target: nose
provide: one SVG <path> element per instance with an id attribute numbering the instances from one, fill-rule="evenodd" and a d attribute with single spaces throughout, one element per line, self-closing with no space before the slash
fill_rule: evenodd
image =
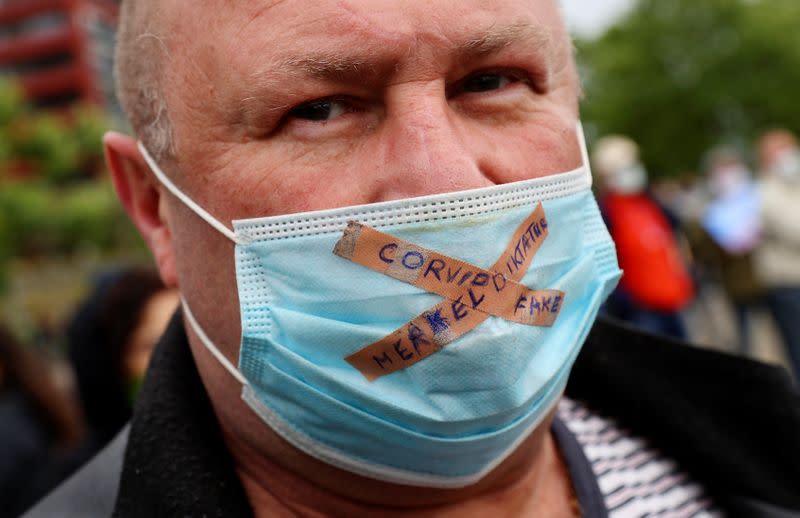
<path id="1" fill-rule="evenodd" d="M 373 201 L 382 201 L 458 191 L 488 186 L 495 184 L 481 170 L 479 157 L 475 156 L 476 150 L 469 147 L 467 139 L 459 130 L 457 116 L 450 108 L 442 86 L 432 85 L 407 84 L 397 88 L 391 95 L 387 96 L 386 117 L 380 134 L 379 151 L 374 157 L 378 162 L 374 169 L 379 176 Z"/>

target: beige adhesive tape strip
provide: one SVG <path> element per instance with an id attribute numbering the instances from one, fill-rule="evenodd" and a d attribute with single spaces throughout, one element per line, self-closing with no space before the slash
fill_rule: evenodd
<path id="1" fill-rule="evenodd" d="M 351 224 L 335 247 L 335 254 L 447 298 L 384 338 L 347 357 L 347 361 L 357 369 L 370 381 L 408 367 L 429 356 L 476 327 L 493 314 L 527 325 L 552 325 L 561 309 L 564 297 L 563 293 L 555 290 L 533 291 L 518 283 L 527 271 L 542 242 L 547 236 L 548 225 L 541 202 L 530 216 L 518 227 L 505 251 L 489 271 L 403 241 L 360 224 Z M 446 270 L 448 263 L 452 267 L 448 275 Z M 442 282 L 450 277 L 452 282 Z"/>
<path id="2" fill-rule="evenodd" d="M 357 222 L 351 222 L 334 250 L 335 254 L 378 272 L 418 287 L 428 292 L 437 294 L 461 306 L 526 325 L 552 325 L 563 300 L 563 293 L 556 290 L 546 290 L 534 291 L 509 278 L 537 252 L 548 231 L 546 219 L 541 214 L 528 225 L 511 252 L 507 253 L 504 265 L 493 272 L 471 264 L 404 241 Z"/>

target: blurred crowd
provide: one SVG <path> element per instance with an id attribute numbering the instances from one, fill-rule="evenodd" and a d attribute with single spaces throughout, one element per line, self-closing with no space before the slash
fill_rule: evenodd
<path id="1" fill-rule="evenodd" d="M 103 273 L 94 280 L 92 291 L 61 330 L 67 343 L 68 376 L 54 367 L 54 363 L 35 348 L 19 342 L 12 332 L 0 324 L 0 503 L 0 517 L 16 517 L 65 479 L 110 441 L 128 422 L 153 348 L 178 304 L 178 291 L 165 288 L 156 273 L 141 268 Z"/>
<path id="2" fill-rule="evenodd" d="M 800 149 L 796 137 L 788 131 L 779 129 L 765 133 L 754 145 L 752 150 L 724 147 L 709 150 L 700 161 L 701 174 L 687 174 L 684 179 L 650 180 L 634 140 L 624 136 L 607 136 L 595 143 L 592 156 L 601 211 L 616 243 L 620 264 L 625 273 L 619 287 L 604 308 L 606 313 L 648 330 L 682 339 L 693 338 L 686 325 L 686 314 L 712 289 L 720 286 L 734 317 L 737 350 L 744 355 L 752 355 L 754 350 L 752 321 L 755 314 L 769 313 L 778 331 L 795 375 L 800 373 L 800 194 Z"/>

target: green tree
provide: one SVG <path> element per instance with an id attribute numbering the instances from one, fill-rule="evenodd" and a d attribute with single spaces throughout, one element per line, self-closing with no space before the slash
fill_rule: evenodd
<path id="1" fill-rule="evenodd" d="M 0 297 L 9 286 L 11 258 L 39 259 L 45 257 L 69 257 L 79 251 L 92 250 L 109 254 L 116 251 L 135 252 L 143 248 L 139 239 L 116 199 L 107 175 L 103 175 L 103 152 L 101 136 L 110 125 L 105 114 L 96 107 L 79 105 L 53 112 L 35 109 L 27 100 L 20 86 L 0 77 Z"/>
<path id="2" fill-rule="evenodd" d="M 597 40 L 576 42 L 585 91 L 583 117 L 594 136 L 619 132 L 631 136 L 641 144 L 645 162 L 655 175 L 671 175 L 696 168 L 705 151 L 721 142 L 748 145 L 761 131 L 778 125 L 800 131 L 800 32 L 796 29 L 800 18 L 800 3 L 796 0 L 640 0 L 636 8 L 618 24 Z"/>

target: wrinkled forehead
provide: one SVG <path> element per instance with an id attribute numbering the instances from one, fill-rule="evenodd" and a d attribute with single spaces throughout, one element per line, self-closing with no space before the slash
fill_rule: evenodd
<path id="1" fill-rule="evenodd" d="M 441 0 L 249 0 L 245 2 L 232 2 L 228 0 L 146 0 L 157 16 L 168 17 L 173 22 L 189 27 L 200 27 L 213 30 L 229 23 L 239 24 L 239 29 L 250 23 L 269 20 L 277 25 L 286 22 L 292 25 L 312 24 L 329 20 L 340 22 L 348 20 L 374 21 L 379 26 L 388 21 L 392 32 L 400 34 L 409 30 L 409 22 L 419 22 L 437 21 L 444 30 L 461 22 L 448 17 L 448 7 L 460 8 L 463 13 L 473 12 L 476 19 L 487 14 L 491 16 L 531 16 L 531 21 L 564 28 L 558 0 L 505 0 L 501 1 L 463 0 L 456 2 Z M 203 39 L 207 31 L 193 34 L 198 39 Z"/>
<path id="2" fill-rule="evenodd" d="M 267 69 L 285 64 L 301 51 L 334 58 L 340 52 L 358 50 L 365 56 L 394 53 L 396 60 L 411 56 L 429 57 L 438 51 L 454 50 L 470 44 L 476 47 L 506 44 L 516 38 L 537 46 L 553 62 L 571 62 L 571 44 L 562 20 L 557 0 L 509 0 L 498 2 L 479 0 L 326 0 L 250 0 L 246 2 L 232 2 L 225 0 L 171 0 L 159 5 L 159 15 L 165 18 L 167 35 L 171 36 L 170 56 L 181 58 L 180 62 L 234 66 L 245 60 L 251 68 L 256 63 Z"/>

